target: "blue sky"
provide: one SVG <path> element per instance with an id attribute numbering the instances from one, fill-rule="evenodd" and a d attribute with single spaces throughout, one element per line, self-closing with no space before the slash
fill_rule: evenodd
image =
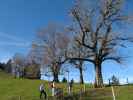
<path id="1" fill-rule="evenodd" d="M 71 18 L 69 15 L 69 11 L 72 6 L 73 2 L 72 1 L 74 0 L 0 0 L 0 61 L 3 62 L 7 61 L 10 58 L 15 54 L 13 53 L 20 53 L 24 54 L 28 53 L 29 50 L 31 45 L 31 42 L 35 39 L 37 30 L 42 27 L 46 26 L 49 22 L 58 22 L 62 24 L 69 24 L 70 21 L 71 23 Z M 133 57 L 130 57 L 132 58 L 126 60 L 128 61 L 123 65 L 119 65 L 113 62 L 109 61 L 103 64 L 103 76 L 105 80 L 106 80 L 114 74 L 115 75 L 119 77 L 122 81 L 126 80 L 127 77 L 129 77 L 129 81 L 133 81 Z M 93 65 L 89 64 L 86 64 L 88 69 L 86 70 L 84 75 L 85 77 L 85 81 L 88 82 L 92 82 L 94 79 L 94 74 Z M 133 8 L 132 9 L 133 0 L 126 0 L 128 1 L 126 4 L 125 10 L 127 10 L 127 13 L 131 12 Z M 80 80 L 78 78 L 78 72 L 75 68 L 74 70 L 75 71 L 70 73 L 70 76 L 76 80 Z M 131 56 L 133 56 L 132 49 L 133 51 L 133 47 L 131 46 L 127 51 L 122 53 L 128 54 Z M 130 27 L 130 31 L 127 27 L 127 30 L 124 29 L 121 31 L 130 33 L 133 32 L 133 28 L 131 31 L 131 25 Z"/>
<path id="2" fill-rule="evenodd" d="M 27 50 L 30 46 L 32 40 L 35 38 L 37 30 L 41 27 L 42 27 L 48 24 L 48 22 L 52 22 L 67 23 L 66 19 L 67 20 L 69 19 L 68 15 L 69 9 L 71 6 L 71 0 L 66 0 L 65 2 L 62 0 L 0 0 L 0 36 L 1 40 L 0 47 L 1 47 L 0 52 L 2 52 L 0 56 L 0 60 L 3 61 L 4 61 L 10 57 L 16 52 L 21 52 L 19 53 L 27 52 Z M 25 44 L 26 42 L 26 45 L 22 45 Z M 18 45 L 20 44 L 21 46 Z"/>

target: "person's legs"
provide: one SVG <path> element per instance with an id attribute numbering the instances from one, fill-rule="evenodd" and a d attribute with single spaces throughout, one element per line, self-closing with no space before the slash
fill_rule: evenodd
<path id="1" fill-rule="evenodd" d="M 72 94 L 72 87 L 70 87 L 70 91 Z"/>
<path id="2" fill-rule="evenodd" d="M 45 91 L 43 90 L 42 92 L 45 96 L 45 100 L 47 97 L 47 95 Z"/>
<path id="3" fill-rule="evenodd" d="M 45 99 L 47 98 L 47 94 L 46 91 L 44 91 Z"/>
<path id="4" fill-rule="evenodd" d="M 42 91 L 40 91 L 40 100 L 42 97 Z"/>

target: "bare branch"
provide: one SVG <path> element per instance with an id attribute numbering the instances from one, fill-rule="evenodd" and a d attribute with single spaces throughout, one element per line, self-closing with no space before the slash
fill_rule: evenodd
<path id="1" fill-rule="evenodd" d="M 90 59 L 86 58 L 69 58 L 67 59 L 72 60 L 83 61 L 87 61 L 93 63 L 94 63 L 94 61 Z"/>
<path id="2" fill-rule="evenodd" d="M 83 25 L 81 23 L 81 19 L 79 13 L 78 9 L 77 11 L 76 8 L 72 9 L 72 14 L 78 23 L 83 35 L 82 36 L 82 44 L 86 47 L 90 49 L 95 49 L 89 45 L 86 44 L 85 41 L 86 32 L 90 32 L 90 29 L 88 27 L 87 29 L 83 27 Z"/>
<path id="3" fill-rule="evenodd" d="M 107 60 L 112 60 L 116 61 L 116 62 L 121 64 L 123 59 L 122 57 L 106 57 L 102 60 L 103 62 Z"/>

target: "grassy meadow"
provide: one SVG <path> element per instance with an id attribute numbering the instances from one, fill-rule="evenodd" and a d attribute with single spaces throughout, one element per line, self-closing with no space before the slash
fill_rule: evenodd
<path id="1" fill-rule="evenodd" d="M 9 74 L 5 74 L 4 72 L 0 72 L 0 100 L 39 100 L 39 87 L 40 83 L 44 83 L 46 87 L 46 90 L 48 94 L 48 96 L 51 96 L 51 90 L 49 84 L 48 86 L 48 82 L 39 80 L 20 79 L 15 79 Z M 95 89 L 90 86 L 91 85 L 86 85 L 87 92 L 85 94 L 81 94 L 81 96 L 77 95 L 78 94 L 79 94 L 82 89 L 83 91 L 83 86 L 78 84 L 74 84 L 73 91 L 74 93 L 72 94 L 75 94 L 73 99 L 70 100 L 113 100 L 112 97 L 111 88 L 109 87 L 107 87 L 99 89 Z M 133 86 L 131 85 L 127 86 L 114 87 L 115 94 L 116 96 L 116 100 L 133 100 Z M 59 83 L 61 84 L 56 84 L 57 87 L 65 89 L 64 90 L 64 94 L 67 95 L 67 85 L 65 84 Z M 21 95 L 21 99 L 20 97 Z"/>

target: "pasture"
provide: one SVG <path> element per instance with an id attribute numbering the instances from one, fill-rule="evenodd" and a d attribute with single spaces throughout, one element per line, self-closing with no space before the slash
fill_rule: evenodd
<path id="1" fill-rule="evenodd" d="M 38 80 L 20 79 L 15 79 L 9 74 L 5 74 L 4 72 L 0 72 L 0 100 L 39 100 L 39 85 L 42 83 L 44 83 L 46 88 L 46 90 L 48 94 L 48 96 L 51 96 L 51 89 L 49 83 L 46 81 Z M 86 93 L 82 93 L 79 91 L 83 90 L 83 85 L 75 84 L 74 83 L 73 90 L 73 94 L 70 98 L 70 100 L 104 100 L 113 100 L 111 91 L 111 87 L 108 87 L 96 89 L 91 86 L 92 85 L 86 84 Z M 116 100 L 133 100 L 133 85 L 129 85 L 125 86 L 115 86 L 114 89 L 115 94 L 116 98 Z M 55 85 L 57 86 L 55 87 L 62 88 L 64 92 L 64 96 L 67 96 L 67 84 L 60 83 Z"/>

